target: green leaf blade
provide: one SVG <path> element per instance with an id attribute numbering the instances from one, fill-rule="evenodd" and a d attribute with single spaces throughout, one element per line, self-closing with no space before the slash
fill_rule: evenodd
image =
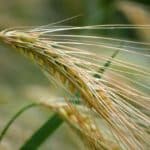
<path id="1" fill-rule="evenodd" d="M 50 119 L 49 119 L 34 133 L 24 144 L 20 149 L 21 150 L 28 150 L 30 149 L 35 150 L 50 136 L 54 133 L 63 122 L 63 121 L 58 114 L 54 114 L 51 118 L 50 116 Z"/>

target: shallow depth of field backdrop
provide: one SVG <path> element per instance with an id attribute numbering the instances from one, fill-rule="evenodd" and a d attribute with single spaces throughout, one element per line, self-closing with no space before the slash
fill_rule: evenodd
<path id="1" fill-rule="evenodd" d="M 150 0 L 134 0 L 130 1 L 122 0 L 55 0 L 0 0 L 0 29 L 11 27 L 19 26 L 42 25 L 48 24 L 74 16 L 80 15 L 80 16 L 72 20 L 63 23 L 63 25 L 75 25 L 80 26 L 84 25 L 105 24 L 150 24 Z M 48 99 L 52 99 L 56 97 L 58 93 L 54 90 L 52 85 L 37 66 L 21 55 L 3 45 L 0 45 L 0 132 L 8 120 L 23 106 L 33 101 Z M 0 145 L 0 150 L 17 150 L 24 142 L 31 135 L 48 119 L 51 114 L 48 110 L 39 108 L 34 108 L 29 110 L 19 117 L 13 124 L 8 131 Z M 50 149 L 53 150 L 74 150 L 79 149 L 80 144 L 81 144 L 72 131 L 68 128 L 66 124 L 63 124 L 54 134 L 53 136 L 49 138 L 41 145 L 39 149 L 44 150 Z M 101 35 L 109 35 L 112 37 L 125 37 L 127 38 L 145 41 L 150 41 L 149 33 L 143 31 L 137 32 L 133 30 L 121 32 L 111 32 L 104 30 L 106 31 L 95 33 Z"/>

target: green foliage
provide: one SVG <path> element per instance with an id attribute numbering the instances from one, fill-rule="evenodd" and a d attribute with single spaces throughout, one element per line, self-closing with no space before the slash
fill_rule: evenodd
<path id="1" fill-rule="evenodd" d="M 54 114 L 53 116 L 48 119 L 48 121 L 47 121 L 32 135 L 24 144 L 20 149 L 21 150 L 30 150 L 28 149 L 36 150 L 49 136 L 53 136 L 52 135 L 58 128 L 63 122 L 63 121 L 59 116 L 58 114 Z"/>
<path id="2" fill-rule="evenodd" d="M 15 120 L 24 112 L 33 107 L 37 106 L 37 104 L 33 103 L 31 104 L 30 104 L 26 106 L 25 106 L 18 111 L 10 120 L 5 126 L 1 133 L 0 134 L 0 141 L 1 141 L 9 128 L 12 124 L 12 122 L 13 124 Z"/>

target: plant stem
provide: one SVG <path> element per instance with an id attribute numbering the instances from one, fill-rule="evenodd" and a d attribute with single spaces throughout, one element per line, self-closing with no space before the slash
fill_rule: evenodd
<path id="1" fill-rule="evenodd" d="M 28 104 L 30 105 L 25 106 L 18 111 L 8 122 L 5 126 L 1 133 L 0 134 L 0 142 L 2 140 L 8 129 L 15 120 L 24 112 L 28 109 L 38 105 L 39 104 L 31 103 L 33 104 Z"/>
<path id="2" fill-rule="evenodd" d="M 37 130 L 24 144 L 20 149 L 21 150 L 30 150 L 28 149 L 36 150 L 49 136 L 53 134 L 53 132 L 57 130 L 57 129 L 63 122 L 63 121 L 57 113 L 55 113 L 52 117 L 51 116 L 49 120 L 48 118 L 48 122 L 47 120 L 45 124 L 44 122 L 44 125 Z"/>

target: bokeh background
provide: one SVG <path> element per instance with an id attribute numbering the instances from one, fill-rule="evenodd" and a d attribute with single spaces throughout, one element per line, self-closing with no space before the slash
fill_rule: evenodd
<path id="1" fill-rule="evenodd" d="M 76 18 L 63 23 L 63 25 L 74 25 L 78 26 L 100 24 L 150 24 L 150 0 L 129 0 L 131 1 L 121 0 L 54 0 L 0 0 L 0 30 L 10 27 L 21 26 L 32 26 L 43 25 L 59 21 L 70 17 L 80 15 Z M 48 80 L 43 74 L 37 66 L 16 52 L 5 46 L 1 42 L 0 47 L 0 132 L 11 116 L 23 106 L 33 101 L 55 98 L 56 94 L 55 91 Z M 2 142 L 0 144 L 0 149 L 5 150 L 17 150 L 27 138 L 49 118 L 50 114 L 48 110 L 38 108 L 34 108 L 26 112 L 18 119 L 15 122 L 8 131 Z M 67 150 L 74 150 L 79 149 L 80 142 L 75 136 L 69 128 L 64 123 L 54 135 L 54 136 L 47 140 L 39 149 L 44 150 L 57 150 L 62 149 Z M 143 30 L 137 31 L 133 30 L 131 31 L 126 30 L 121 32 L 118 31 L 112 32 L 106 30 L 104 31 L 100 31 L 96 34 L 114 37 L 116 36 L 145 41 L 150 41 L 150 33 Z"/>

